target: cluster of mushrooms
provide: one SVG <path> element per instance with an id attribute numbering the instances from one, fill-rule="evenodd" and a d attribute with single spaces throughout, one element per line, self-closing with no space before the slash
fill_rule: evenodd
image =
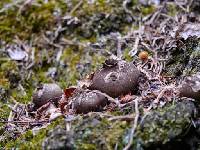
<path id="1" fill-rule="evenodd" d="M 61 109 L 61 111 L 69 112 L 71 110 L 76 113 L 87 113 L 93 111 L 102 111 L 105 106 L 109 104 L 108 97 L 116 98 L 130 93 L 133 94 L 137 91 L 138 82 L 141 75 L 141 73 L 133 63 L 134 62 L 127 62 L 123 60 L 107 59 L 104 64 L 102 68 L 98 70 L 87 79 L 87 82 L 83 82 L 82 84 L 76 87 L 72 87 L 64 90 L 64 91 L 56 84 L 43 84 L 40 88 L 39 86 L 33 95 L 33 103 L 36 110 L 44 105 L 49 102 L 53 103 L 56 107 Z M 200 99 L 200 74 L 197 74 L 191 77 L 186 78 L 183 82 L 178 88 L 179 92 L 179 96 L 184 97 L 188 97 L 196 99 Z"/>
<path id="2" fill-rule="evenodd" d="M 137 87 L 138 83 L 138 79 L 140 75 L 140 72 L 132 62 L 127 62 L 123 60 L 118 60 L 110 59 L 105 61 L 102 68 L 97 71 L 88 79 L 87 78 L 87 83 L 81 84 L 80 86 L 76 87 L 69 88 L 63 91 L 57 84 L 44 84 L 36 90 L 33 96 L 33 101 L 35 109 L 39 108 L 44 105 L 50 101 L 54 103 L 57 106 L 61 105 L 62 109 L 66 105 L 76 113 L 86 113 L 92 111 L 100 111 L 109 103 L 106 95 L 111 96 L 109 97 L 115 98 L 129 93 L 134 92 Z"/>

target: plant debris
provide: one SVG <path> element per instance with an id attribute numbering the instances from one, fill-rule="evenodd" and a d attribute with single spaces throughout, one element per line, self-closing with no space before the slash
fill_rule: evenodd
<path id="1" fill-rule="evenodd" d="M 198 102 L 200 95 L 199 85 L 200 79 L 200 42 L 199 11 L 200 5 L 197 1 L 189 0 L 181 1 L 141 0 L 137 1 L 123 0 L 116 1 L 112 0 L 107 1 L 97 0 L 67 0 L 48 0 L 44 1 L 36 0 L 0 2 L 0 17 L 1 21 L 0 28 L 0 113 L 0 148 L 7 149 L 19 148 L 24 149 L 33 149 L 37 146 L 44 149 L 125 149 L 175 149 L 178 144 L 189 149 L 197 149 L 196 145 L 199 145 L 199 118 L 199 106 Z"/>
<path id="2" fill-rule="evenodd" d="M 178 37 L 185 39 L 185 40 L 190 37 L 195 36 L 199 38 L 200 36 L 200 27 L 199 23 L 183 23 L 185 24 L 181 25 L 179 29 L 177 30 L 176 35 Z"/>

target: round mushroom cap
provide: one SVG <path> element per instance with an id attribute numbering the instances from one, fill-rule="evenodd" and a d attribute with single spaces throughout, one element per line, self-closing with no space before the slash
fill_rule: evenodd
<path id="1" fill-rule="evenodd" d="M 50 83 L 52 84 L 44 84 L 37 88 L 38 89 L 34 92 L 33 97 L 33 102 L 35 106 L 36 107 L 38 108 L 47 103 L 50 101 L 55 102 L 53 103 L 57 104 L 61 97 L 63 93 L 61 88 L 56 84 L 54 83 Z"/>
<path id="2" fill-rule="evenodd" d="M 179 88 L 180 96 L 185 97 L 196 99 L 196 100 L 200 100 L 200 74 L 198 71 L 198 73 L 190 77 L 186 77 L 182 84 Z"/>
<path id="3" fill-rule="evenodd" d="M 77 113 L 86 113 L 94 111 L 100 111 L 106 106 L 108 102 L 107 98 L 103 95 L 97 92 L 88 90 L 84 90 L 86 91 L 79 91 L 75 94 L 74 95 L 72 98 L 72 109 Z"/>
<path id="4" fill-rule="evenodd" d="M 120 60 L 121 61 L 115 60 L 116 63 L 115 64 L 113 60 L 111 62 L 107 61 L 106 64 L 104 64 L 103 68 L 95 73 L 92 79 L 92 82 L 90 86 L 89 87 L 90 90 L 98 90 L 102 92 L 107 94 L 112 97 L 116 97 L 133 92 L 136 88 L 138 84 L 138 80 L 140 75 L 140 72 L 133 63 Z"/>

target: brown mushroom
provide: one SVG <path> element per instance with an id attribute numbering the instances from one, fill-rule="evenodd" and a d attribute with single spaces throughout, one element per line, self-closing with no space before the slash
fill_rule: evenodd
<path id="1" fill-rule="evenodd" d="M 107 60 L 104 65 L 103 68 L 96 72 L 93 76 L 91 85 L 89 87 L 90 90 L 98 90 L 109 95 L 109 96 L 116 97 L 133 92 L 136 88 L 138 83 L 138 79 L 140 75 L 140 72 L 133 63 L 124 61 L 122 60 Z"/>
<path id="2" fill-rule="evenodd" d="M 36 108 L 38 108 L 50 101 L 54 102 L 56 105 L 58 102 L 58 100 L 60 100 L 63 93 L 61 88 L 56 84 L 52 83 L 53 84 L 44 84 L 37 88 L 38 89 L 34 92 L 33 97 L 33 102 Z"/>
<path id="3" fill-rule="evenodd" d="M 77 90 L 73 96 L 72 99 L 72 109 L 77 113 L 87 113 L 93 111 L 100 111 L 102 110 L 104 106 L 106 106 L 108 102 L 107 98 L 103 95 L 95 91 L 85 90 Z"/>
<path id="4" fill-rule="evenodd" d="M 180 96 L 183 97 L 194 98 L 192 99 L 200 100 L 200 73 L 198 73 L 190 77 L 187 77 L 183 82 L 179 88 Z"/>
<path id="5" fill-rule="evenodd" d="M 143 51 L 141 52 L 140 52 L 138 56 L 139 56 L 140 60 L 144 61 L 148 60 L 149 55 L 147 51 Z"/>

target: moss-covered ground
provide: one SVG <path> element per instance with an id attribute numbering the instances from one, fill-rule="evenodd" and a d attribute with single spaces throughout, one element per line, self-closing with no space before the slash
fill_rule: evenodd
<path id="1" fill-rule="evenodd" d="M 108 57 L 107 51 L 110 52 L 112 45 L 108 45 L 105 51 L 90 45 L 101 40 L 103 36 L 113 32 L 118 32 L 124 35 L 130 31 L 139 28 L 139 21 L 158 9 L 153 5 L 140 5 L 137 0 L 130 0 L 125 5 L 123 0 L 71 0 L 67 1 L 63 0 L 33 0 L 32 4 L 24 1 L 1 0 L 0 3 L 0 120 L 7 120 L 11 110 L 9 106 L 13 106 L 15 102 L 27 104 L 31 102 L 31 97 L 34 90 L 40 83 L 47 83 L 56 82 L 63 88 L 76 84 L 78 80 L 100 67 L 101 63 Z M 92 116 L 85 118 L 81 116 L 78 122 L 73 123 L 73 130 L 76 134 L 73 137 L 74 143 L 73 148 L 78 149 L 115 149 L 113 148 L 122 149 L 128 142 L 128 134 L 131 126 L 131 122 L 121 121 L 110 122 L 108 119 L 97 116 Z M 158 117 L 162 118 L 166 113 L 156 114 L 161 111 L 155 112 L 155 118 L 152 119 L 158 122 L 151 122 L 155 128 L 148 127 L 148 124 L 139 126 L 140 130 L 135 134 L 141 137 L 133 142 L 133 147 L 154 142 L 161 142 L 160 137 L 165 142 L 169 141 L 168 136 L 176 137 L 179 132 L 179 126 L 184 125 L 184 130 L 190 122 L 192 112 L 186 108 L 190 104 L 186 104 L 180 108 L 186 116 L 177 115 L 178 121 L 174 118 L 167 118 L 167 122 L 158 119 Z M 41 129 L 37 135 L 33 135 L 31 129 L 13 140 L 11 135 L 6 135 L 4 129 L 4 123 L 0 123 L 0 135 L 4 138 L 0 138 L 0 148 L 10 149 L 14 148 L 25 149 L 42 149 L 42 144 L 51 129 L 52 131 L 58 124 L 64 128 L 64 119 L 59 118 L 44 129 Z M 13 45 L 20 47 L 27 45 L 28 60 L 17 61 L 10 59 L 7 54 L 6 48 Z M 181 69 L 187 65 L 195 65 L 197 52 L 195 52 L 192 63 L 188 60 L 191 54 L 189 46 L 198 47 L 188 43 L 186 56 L 176 55 L 175 59 L 182 60 L 182 56 L 187 60 L 188 64 L 184 64 L 179 61 L 175 63 L 181 63 Z M 168 15 L 172 16 L 176 15 L 178 8 L 170 4 L 166 6 L 169 11 Z M 129 54 L 129 49 L 125 49 L 122 54 L 126 60 L 132 60 Z M 169 106 L 168 112 L 177 113 L 174 109 L 180 105 L 176 106 Z M 169 133 L 164 132 L 163 126 L 168 128 L 172 128 Z M 53 68 L 56 70 L 54 75 L 48 72 Z M 111 115 L 117 115 L 119 112 L 115 112 Z M 175 122 L 175 128 L 170 124 Z M 156 126 L 162 127 L 159 131 Z M 179 118 L 187 118 L 183 121 Z M 169 65 L 173 67 L 173 62 Z M 193 70 L 198 70 L 198 68 L 194 68 Z M 151 132 L 155 134 L 147 134 Z"/>

